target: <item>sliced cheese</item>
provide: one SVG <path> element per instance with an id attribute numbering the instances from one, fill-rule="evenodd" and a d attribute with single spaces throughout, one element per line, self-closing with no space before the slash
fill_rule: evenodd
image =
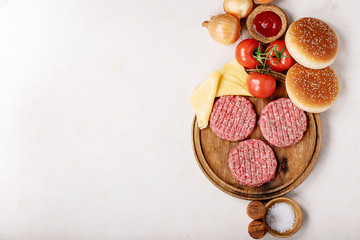
<path id="1" fill-rule="evenodd" d="M 244 83 L 246 86 L 246 82 L 248 75 L 248 74 L 245 70 L 240 64 L 235 64 L 235 63 L 233 64 L 225 64 L 221 70 L 221 71 L 224 75 L 224 73 L 231 75 L 236 78 L 240 81 Z"/>
<path id="2" fill-rule="evenodd" d="M 221 70 L 222 74 L 222 78 L 221 81 L 233 82 L 233 83 L 237 85 L 231 85 L 228 83 L 224 83 L 222 88 L 220 85 L 217 96 L 220 96 L 225 94 L 228 95 L 239 95 L 252 96 L 249 92 L 246 85 L 246 82 L 248 75 L 244 68 L 235 60 L 237 59 L 233 59 L 229 64 L 225 64 Z M 230 89 L 230 85 L 231 86 L 236 89 Z"/>
<path id="3" fill-rule="evenodd" d="M 238 85 L 239 87 L 246 88 L 246 83 L 243 82 L 233 76 L 226 73 L 222 74 L 222 79 L 228 81 L 232 82 Z"/>
<path id="4" fill-rule="evenodd" d="M 228 63 L 231 64 L 240 65 L 242 67 L 237 61 L 236 58 L 234 58 Z"/>
<path id="5" fill-rule="evenodd" d="M 201 130 L 207 127 L 209 119 L 213 105 L 217 92 L 220 78 L 221 78 L 221 73 L 216 70 L 210 74 L 194 91 L 192 95 L 189 100 L 194 110 L 197 117 L 197 122 Z"/>
<path id="6" fill-rule="evenodd" d="M 215 99 L 215 97 L 218 97 L 226 95 L 235 95 L 252 96 L 249 92 L 246 86 L 246 82 L 248 75 L 244 68 L 234 59 L 230 62 L 222 67 L 221 72 L 216 70 L 211 74 L 195 89 L 193 94 L 189 99 L 197 117 L 197 121 L 201 130 L 207 127 L 209 119 Z"/>
<path id="7" fill-rule="evenodd" d="M 245 88 L 238 84 L 233 81 L 229 80 L 225 78 L 221 78 L 216 96 L 217 97 L 223 96 L 226 95 L 235 95 L 252 96 Z"/>

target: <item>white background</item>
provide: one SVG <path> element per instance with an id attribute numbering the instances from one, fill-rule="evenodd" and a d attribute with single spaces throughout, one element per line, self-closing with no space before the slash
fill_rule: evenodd
<path id="1" fill-rule="evenodd" d="M 7 6 L 0 7 L 0 239 L 249 239 L 247 227 L 250 220 L 246 214 L 247 201 L 228 196 L 210 183 L 200 170 L 193 155 L 191 143 L 191 125 L 193 113 L 188 100 L 194 88 L 210 73 L 232 59 L 236 45 L 223 46 L 213 41 L 201 23 L 212 15 L 222 12 L 222 1 L 116 0 L 9 0 Z M 337 33 L 340 45 L 339 56 L 332 66 L 338 74 L 342 88 L 337 104 L 321 116 L 323 128 L 323 146 L 317 164 L 307 179 L 287 196 L 297 201 L 303 209 L 304 221 L 300 231 L 291 239 L 360 239 L 360 220 L 359 93 L 360 86 L 359 71 L 359 1 L 323 0 L 277 0 L 273 2 L 287 12 L 289 21 L 306 16 L 316 17 L 326 21 Z M 275 239 L 268 233 L 263 239 Z"/>

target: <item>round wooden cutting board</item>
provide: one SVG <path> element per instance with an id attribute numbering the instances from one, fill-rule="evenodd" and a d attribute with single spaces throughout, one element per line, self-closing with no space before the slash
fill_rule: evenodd
<path id="1" fill-rule="evenodd" d="M 213 184 L 223 191 L 233 196 L 244 199 L 251 200 L 263 200 L 270 199 L 284 195 L 298 186 L 309 175 L 315 164 L 321 149 L 322 137 L 322 131 L 320 118 L 319 114 L 306 113 L 308 121 L 308 126 L 304 136 L 300 142 L 294 146 L 285 148 L 279 148 L 272 145 L 267 142 L 262 135 L 258 123 L 253 132 L 247 139 L 257 139 L 264 140 L 274 150 L 278 163 L 277 171 L 275 177 L 269 182 L 259 187 L 249 187 L 241 185 L 234 179 L 228 167 L 228 152 L 240 142 L 233 142 L 221 139 L 215 135 L 208 126 L 206 129 L 200 130 L 197 124 L 196 117 L 194 117 L 192 128 L 192 140 L 194 153 L 197 161 L 202 171 Z M 267 98 L 263 99 L 252 97 L 246 97 L 253 103 L 258 119 L 261 114 L 262 109 L 270 102 L 278 98 L 287 97 L 286 89 L 284 84 L 285 80 L 285 75 L 275 72 L 268 73 L 276 78 L 277 82 L 277 86 L 274 94 Z M 249 73 L 256 70 L 248 70 Z"/>

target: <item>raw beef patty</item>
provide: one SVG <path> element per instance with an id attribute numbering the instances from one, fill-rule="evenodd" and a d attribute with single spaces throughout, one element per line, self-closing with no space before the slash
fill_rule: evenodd
<path id="1" fill-rule="evenodd" d="M 253 106 L 250 101 L 243 97 L 239 96 L 223 96 L 215 101 L 211 114 L 210 119 L 210 127 L 215 134 L 219 137 L 226 140 L 233 141 L 237 141 L 242 140 L 246 138 L 250 135 L 254 128 L 256 124 L 256 114 L 254 110 Z"/>
<path id="2" fill-rule="evenodd" d="M 277 161 L 274 153 L 272 149 L 264 142 L 260 140 L 254 139 L 249 139 L 241 142 L 235 147 L 230 151 L 228 161 L 230 170 L 233 176 L 240 184 L 252 187 L 256 187 L 268 182 L 274 178 L 276 171 L 277 165 Z"/>
<path id="3" fill-rule="evenodd" d="M 259 121 L 260 128 L 263 136 L 269 143 L 275 146 L 282 148 L 296 145 L 302 138 L 307 127 L 307 121 L 306 114 L 293 103 L 290 99 L 285 98 L 280 98 L 266 105 L 261 114 Z"/>

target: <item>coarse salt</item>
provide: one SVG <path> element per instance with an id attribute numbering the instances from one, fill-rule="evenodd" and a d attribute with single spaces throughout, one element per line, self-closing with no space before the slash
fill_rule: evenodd
<path id="1" fill-rule="evenodd" d="M 266 221 L 269 227 L 273 230 L 275 230 L 281 233 L 283 233 L 293 228 L 295 221 L 295 214 L 293 209 L 292 206 L 286 203 L 277 203 L 275 204 L 269 208 L 266 217 Z"/>

